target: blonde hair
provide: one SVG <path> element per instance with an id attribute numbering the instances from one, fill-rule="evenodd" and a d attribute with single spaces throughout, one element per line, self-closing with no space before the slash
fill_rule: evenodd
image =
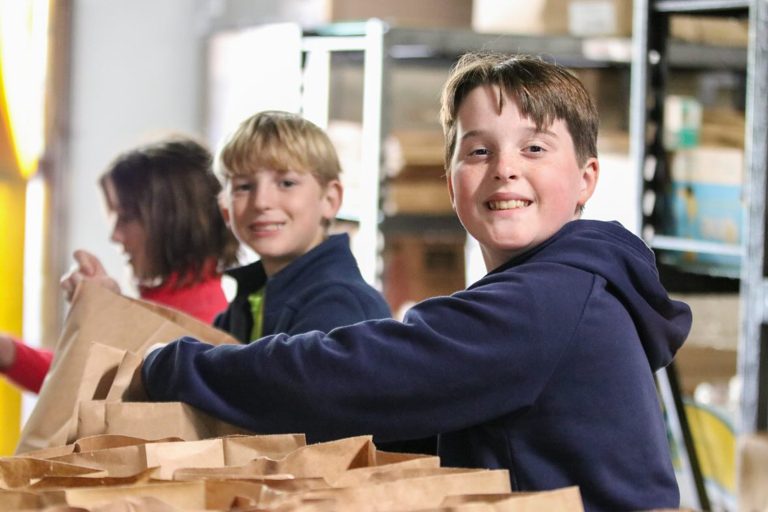
<path id="1" fill-rule="evenodd" d="M 262 111 L 244 120 L 238 127 L 225 141 L 218 152 L 215 164 L 216 174 L 225 186 L 233 176 L 251 175 L 260 167 L 266 167 L 280 171 L 308 172 L 312 174 L 323 187 L 333 180 L 339 179 L 341 168 L 336 151 L 328 135 L 319 127 L 297 114 L 281 111 Z"/>
<path id="2" fill-rule="evenodd" d="M 579 165 L 583 165 L 590 157 L 597 157 L 598 113 L 590 96 L 581 82 L 564 67 L 532 56 L 512 56 L 493 53 L 469 53 L 462 56 L 453 68 L 442 92 L 440 113 L 445 139 L 445 169 L 450 172 L 450 162 L 456 145 L 457 117 L 458 111 L 465 97 L 478 86 L 495 85 L 514 99 L 521 113 L 532 120 L 538 129 L 546 128 L 559 118 L 564 121 L 570 133 Z M 499 96 L 499 109 L 503 108 L 503 96 Z"/>

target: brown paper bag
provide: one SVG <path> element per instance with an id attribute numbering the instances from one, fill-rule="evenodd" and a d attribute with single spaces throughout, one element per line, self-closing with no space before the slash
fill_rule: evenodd
<path id="1" fill-rule="evenodd" d="M 42 500 L 37 494 L 23 491 L 8 491 L 0 489 L 0 512 L 26 510 L 34 510 L 42 507 Z"/>
<path id="2" fill-rule="evenodd" d="M 74 453 L 57 457 L 55 461 L 84 466 L 104 470 L 109 477 L 128 477 L 140 474 L 149 468 L 155 467 L 159 470 L 152 477 L 159 479 L 172 479 L 177 468 L 195 468 L 195 471 L 204 471 L 199 468 L 219 468 L 239 465 L 259 457 L 274 457 L 281 458 L 306 445 L 303 435 L 282 434 L 259 436 L 233 436 L 189 442 L 185 442 L 178 438 L 151 441 L 125 436 L 103 435 L 83 439 L 76 442 Z"/>
<path id="3" fill-rule="evenodd" d="M 148 497 L 157 499 L 167 504 L 184 509 L 201 510 L 206 508 L 206 482 L 198 481 L 196 482 L 167 482 L 156 484 L 149 484 L 102 487 L 69 488 L 64 491 L 66 502 L 69 506 L 88 508 L 103 506 L 113 501 L 127 497 Z"/>
<path id="4" fill-rule="evenodd" d="M 28 487 L 33 481 L 52 474 L 63 476 L 74 476 L 86 474 L 101 476 L 105 474 L 101 469 L 62 462 L 28 458 L 24 457 L 9 457 L 0 459 L 0 489 L 10 490 Z"/>
<path id="5" fill-rule="evenodd" d="M 252 432 L 219 420 L 187 404 L 179 402 L 125 402 L 100 400 L 79 403 L 75 438 L 104 434 L 135 436 L 145 439 L 154 440 L 170 437 L 177 437 L 187 441 L 193 441 L 231 435 L 248 435 Z"/>
<path id="6" fill-rule="evenodd" d="M 96 390 L 80 388 L 85 376 L 84 370 L 93 342 L 142 355 L 154 343 L 164 343 L 185 335 L 191 335 L 210 343 L 238 343 L 231 336 L 186 314 L 156 305 L 118 295 L 97 284 L 85 281 L 78 287 L 62 333 L 57 344 L 53 363 L 42 389 L 35 408 L 25 425 L 16 452 L 20 453 L 65 444 L 72 441 L 71 436 L 77 429 L 77 401 L 81 395 Z M 103 369 L 103 374 L 88 374 L 89 386 L 109 378 L 109 372 L 115 372 L 114 364 Z"/>
<path id="7" fill-rule="evenodd" d="M 74 453 L 82 453 L 131 446 L 142 446 L 149 443 L 156 442 L 178 442 L 183 441 L 181 438 L 175 437 L 166 438 L 158 440 L 149 440 L 131 436 L 117 435 L 98 435 L 79 439 L 74 444 Z"/>
<path id="8" fill-rule="evenodd" d="M 517 492 L 510 494 L 488 495 L 473 495 L 451 496 L 447 497 L 440 508 L 435 510 L 457 512 L 478 510 L 477 504 L 489 504 L 488 510 L 496 512 L 548 512 L 552 511 L 565 512 L 583 512 L 583 504 L 580 493 L 579 488 L 575 486 L 548 491 L 532 492 Z"/>
<path id="9" fill-rule="evenodd" d="M 370 466 L 375 460 L 375 449 L 368 435 L 305 446 L 295 446 L 283 453 L 277 453 L 273 449 L 270 457 L 264 452 L 249 451 L 247 455 L 242 455 L 225 460 L 226 455 L 233 452 L 233 446 L 225 446 L 232 441 L 242 447 L 247 444 L 246 438 L 226 438 L 188 443 L 157 443 L 146 446 L 147 458 L 147 465 L 163 466 L 162 478 L 173 478 L 179 480 L 188 480 L 198 478 L 213 478 L 224 479 L 243 478 L 256 479 L 270 477 L 280 479 L 304 479 L 321 478 L 330 483 L 349 469 Z M 235 464 L 248 457 L 250 462 L 240 465 Z M 252 436 L 254 440 L 259 438 L 275 436 Z M 266 443 L 263 438 L 260 444 Z"/>
<path id="10" fill-rule="evenodd" d="M 493 494 L 510 493 L 509 473 L 505 470 L 491 470 L 448 468 L 436 468 L 429 470 L 423 470 L 422 476 L 395 478 L 389 482 L 360 485 L 355 487 L 320 489 L 297 494 L 264 496 L 260 505 L 270 507 L 289 506 L 295 507 L 300 504 L 306 504 L 308 500 L 335 500 L 334 511 L 347 512 L 369 509 L 373 503 L 376 511 L 408 511 L 435 508 L 439 507 L 445 498 L 452 495 L 473 494 Z"/>

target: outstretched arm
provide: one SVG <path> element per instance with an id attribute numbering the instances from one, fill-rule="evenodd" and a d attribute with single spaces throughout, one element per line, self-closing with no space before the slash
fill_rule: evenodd
<path id="1" fill-rule="evenodd" d="M 45 377 L 51 365 L 53 353 L 47 350 L 34 348 L 26 345 L 5 334 L 0 334 L 0 371 L 16 384 L 25 389 L 36 393 L 40 391 Z"/>

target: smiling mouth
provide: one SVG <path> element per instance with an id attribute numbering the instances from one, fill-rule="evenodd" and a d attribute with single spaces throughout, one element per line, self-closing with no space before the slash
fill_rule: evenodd
<path id="1" fill-rule="evenodd" d="M 502 201 L 490 201 L 486 203 L 488 208 L 495 211 L 500 210 L 509 210 L 523 208 L 529 206 L 533 201 L 521 200 L 504 200 Z"/>

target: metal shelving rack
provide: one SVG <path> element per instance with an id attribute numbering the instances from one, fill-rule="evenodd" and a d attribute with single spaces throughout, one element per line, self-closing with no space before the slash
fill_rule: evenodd
<path id="1" fill-rule="evenodd" d="M 465 52 L 482 50 L 541 55 L 573 68 L 629 67 L 635 46 L 631 39 L 601 38 L 584 38 L 569 36 L 540 36 L 505 34 L 483 34 L 461 29 L 391 27 L 381 20 L 371 19 L 366 22 L 334 24 L 304 34 L 302 38 L 303 66 L 303 114 L 323 127 L 328 123 L 329 84 L 333 53 L 355 54 L 363 67 L 363 129 L 362 166 L 364 175 L 359 178 L 366 187 L 359 192 L 364 196 L 359 214 L 360 225 L 353 249 L 358 259 L 363 274 L 369 282 L 378 283 L 381 264 L 379 258 L 380 248 L 381 202 L 385 186 L 383 151 L 384 141 L 392 124 L 387 107 L 390 99 L 390 73 L 400 62 L 439 61 L 449 65 Z M 669 59 L 675 66 L 719 69 L 724 66 L 744 69 L 746 65 L 745 53 L 738 49 L 715 47 L 703 51 L 696 45 L 674 42 L 669 44 Z M 645 123 L 645 119 L 636 119 L 634 124 Z M 629 226 L 638 232 L 638 226 Z M 726 252 L 738 249 L 724 248 Z"/>
<path id="2" fill-rule="evenodd" d="M 721 62 L 726 67 L 744 63 L 747 77 L 746 83 L 745 170 L 744 190 L 746 209 L 742 242 L 738 247 L 696 243 L 688 240 L 654 236 L 649 232 L 653 225 L 655 213 L 651 207 L 643 209 L 644 227 L 652 247 L 694 251 L 701 250 L 742 255 L 740 282 L 741 306 L 741 330 L 739 346 L 739 371 L 743 386 L 739 427 L 740 433 L 768 429 L 768 310 L 765 301 L 768 296 L 768 269 L 765 261 L 766 237 L 765 226 L 766 204 L 766 173 L 768 162 L 768 0 L 635 0 L 631 106 L 631 151 L 645 195 L 667 177 L 661 142 L 664 87 L 673 47 L 668 45 L 668 17 L 673 14 L 726 15 L 749 16 L 749 45 L 740 58 Z M 656 171 L 649 178 L 649 167 Z M 637 200 L 642 205 L 644 201 L 642 197 Z"/>
<path id="3" fill-rule="evenodd" d="M 642 213 L 642 233 L 650 245 L 657 249 L 741 255 L 739 280 L 741 305 L 738 356 L 738 370 L 742 387 L 740 414 L 737 420 L 737 433 L 741 434 L 768 429 L 768 279 L 768 267 L 765 260 L 766 246 L 766 176 L 768 162 L 768 0 L 634 0 L 633 51 L 630 108 L 630 151 L 643 192 L 638 200 Z M 741 243 L 737 246 L 699 242 L 655 234 L 656 224 L 665 213 L 659 198 L 669 177 L 662 140 L 665 86 L 675 47 L 669 41 L 669 17 L 675 14 L 690 14 L 712 16 L 749 16 L 749 38 L 747 50 L 740 50 L 742 57 L 710 54 L 710 58 L 721 59 L 720 67 L 744 66 L 746 73 L 745 172 L 743 191 L 746 208 L 744 217 Z M 686 439 L 701 507 L 707 511 L 709 505 L 690 439 Z M 673 366 L 671 370 L 672 382 L 666 383 L 674 395 L 680 396 Z M 678 408 L 683 430 L 686 430 L 684 412 Z"/>
<path id="4" fill-rule="evenodd" d="M 636 168 L 636 175 L 641 182 L 642 196 L 639 201 L 642 217 L 641 234 L 654 249 L 733 256 L 744 256 L 744 246 L 674 237 L 658 231 L 669 215 L 664 195 L 671 180 L 663 143 L 664 98 L 670 68 L 746 70 L 749 74 L 751 52 L 736 48 L 727 48 L 669 41 L 669 17 L 674 14 L 744 15 L 749 12 L 749 0 L 635 0 L 634 5 L 630 127 L 631 136 L 630 153 Z"/>
<path id="5" fill-rule="evenodd" d="M 328 121 L 329 86 L 333 53 L 353 54 L 360 60 L 363 68 L 362 144 L 361 155 L 363 175 L 358 178 L 366 186 L 359 192 L 362 196 L 361 207 L 357 214 L 360 226 L 352 246 L 364 276 L 370 282 L 379 284 L 381 262 L 379 257 L 381 245 L 379 229 L 383 219 L 381 205 L 385 184 L 383 146 L 392 122 L 387 108 L 390 98 L 390 72 L 398 63 L 420 61 L 445 61 L 446 68 L 464 52 L 484 50 L 526 53 L 547 56 L 571 67 L 603 67 L 616 65 L 627 66 L 630 40 L 613 41 L 609 46 L 589 47 L 588 40 L 567 36 L 542 37 L 504 34 L 479 34 L 470 30 L 448 29 L 423 29 L 392 27 L 377 18 L 366 22 L 349 24 L 333 24 L 302 35 L 303 68 L 303 90 L 302 113 L 321 126 L 326 126 Z"/>

